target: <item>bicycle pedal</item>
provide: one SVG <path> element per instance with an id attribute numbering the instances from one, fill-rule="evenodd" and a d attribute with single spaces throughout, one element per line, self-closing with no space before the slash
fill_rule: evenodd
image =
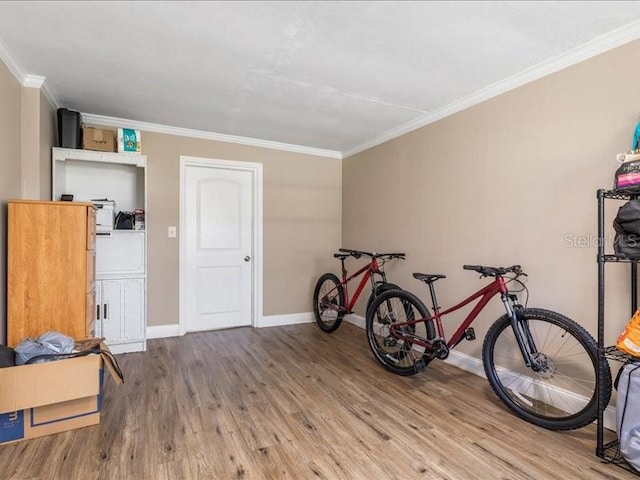
<path id="1" fill-rule="evenodd" d="M 465 339 L 469 341 L 475 340 L 476 338 L 475 332 L 473 327 L 470 327 L 466 329 L 464 333 Z"/>

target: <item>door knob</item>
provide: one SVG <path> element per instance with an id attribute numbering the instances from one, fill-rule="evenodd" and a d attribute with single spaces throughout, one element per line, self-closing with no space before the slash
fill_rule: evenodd
<path id="1" fill-rule="evenodd" d="M 250 256 L 245 256 L 244 259 L 245 262 L 249 262 L 251 260 Z"/>

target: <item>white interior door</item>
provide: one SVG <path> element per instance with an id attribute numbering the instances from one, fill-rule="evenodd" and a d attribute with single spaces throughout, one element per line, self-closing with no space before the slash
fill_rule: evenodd
<path id="1" fill-rule="evenodd" d="M 254 249 L 253 240 L 253 223 L 254 174 L 252 170 L 214 167 L 199 165 L 185 165 L 183 193 L 184 208 L 183 235 L 183 258 L 185 262 L 183 274 L 183 299 L 186 331 L 198 331 L 252 325 L 252 278 Z"/>

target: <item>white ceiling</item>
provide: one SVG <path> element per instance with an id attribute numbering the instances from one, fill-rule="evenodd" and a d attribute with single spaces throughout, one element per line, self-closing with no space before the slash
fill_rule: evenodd
<path id="1" fill-rule="evenodd" d="M 45 85 L 58 105 L 92 114 L 307 147 L 349 154 L 606 49 L 640 36 L 640 2 L 534 2 L 514 1 L 492 2 L 345 2 L 75 2 L 0 2 L 0 54 L 15 70 L 46 78 Z"/>

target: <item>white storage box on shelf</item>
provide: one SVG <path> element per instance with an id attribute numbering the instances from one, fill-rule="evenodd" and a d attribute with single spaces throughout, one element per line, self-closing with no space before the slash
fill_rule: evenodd
<path id="1" fill-rule="evenodd" d="M 106 232 L 110 232 L 113 230 L 116 206 L 114 201 L 104 200 L 92 200 L 92 202 L 96 208 L 96 232 L 102 233 Z"/>

